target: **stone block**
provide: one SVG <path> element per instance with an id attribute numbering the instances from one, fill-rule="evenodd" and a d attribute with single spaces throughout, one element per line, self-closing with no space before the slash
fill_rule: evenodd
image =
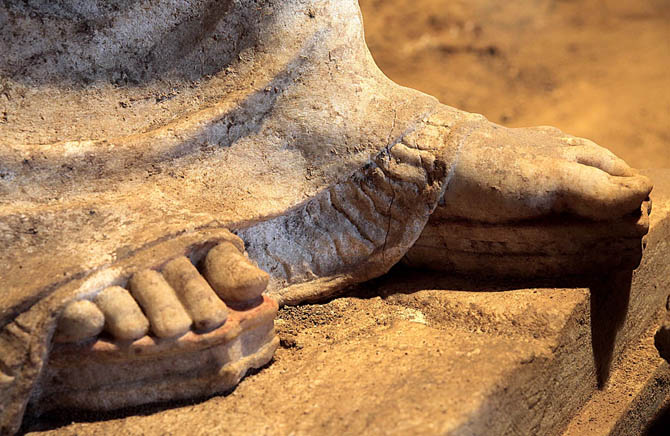
<path id="1" fill-rule="evenodd" d="M 555 435 L 591 434 L 590 420 L 602 424 L 599 434 L 623 434 L 643 427 L 668 396 L 667 365 L 650 347 L 657 320 L 670 291 L 670 252 L 666 241 L 670 238 L 670 171 L 649 172 L 655 183 L 650 229 L 641 266 L 632 274 L 623 271 L 606 277 L 584 279 L 585 284 L 559 287 L 548 283 L 531 288 L 515 283 L 480 284 L 476 279 L 399 268 L 383 278 L 358 287 L 348 296 L 320 304 L 281 308 L 276 325 L 281 342 L 273 364 L 252 378 L 244 379 L 232 394 L 143 416 L 118 416 L 108 421 L 89 423 L 50 422 L 59 434 L 122 432 L 141 432 L 145 434 L 179 433 L 186 429 L 195 434 L 225 433 L 233 429 L 240 434 L 378 434 L 393 431 L 403 434 L 532 434 Z"/>

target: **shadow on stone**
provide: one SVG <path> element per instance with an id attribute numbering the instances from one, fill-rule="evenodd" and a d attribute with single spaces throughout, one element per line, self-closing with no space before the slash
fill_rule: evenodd
<path id="1" fill-rule="evenodd" d="M 605 385 L 608 379 L 614 352 L 616 337 L 624 323 L 628 309 L 631 289 L 633 272 L 629 270 L 607 274 L 600 278 L 594 278 L 589 287 L 590 291 L 591 337 L 598 387 L 602 389 Z"/>
<path id="2" fill-rule="evenodd" d="M 670 429 L 670 403 L 659 410 L 652 420 L 645 429 L 643 433 L 644 436 L 663 436 L 668 434 L 668 429 Z"/>
<path id="3" fill-rule="evenodd" d="M 70 409 L 57 409 L 49 411 L 39 416 L 35 416 L 29 408 L 23 421 L 21 428 L 17 434 L 22 435 L 30 432 L 56 430 L 74 422 L 85 423 L 123 419 L 133 416 L 148 416 L 169 409 L 174 409 L 191 406 L 206 402 L 212 398 L 231 395 L 236 389 L 239 384 L 225 392 L 188 399 L 152 403 L 136 406 L 127 407 L 111 411 L 84 410 Z M 273 359 L 261 368 L 251 368 L 247 371 L 242 380 L 248 377 L 252 377 L 273 364 Z"/>
<path id="4" fill-rule="evenodd" d="M 590 288 L 591 337 L 594 363 L 598 387 L 603 389 L 608 379 L 613 358 L 617 335 L 624 324 L 629 306 L 633 274 L 633 268 L 627 264 L 625 270 L 614 272 L 605 272 L 599 277 L 569 276 L 559 278 L 528 280 L 530 279 L 506 279 L 464 276 L 414 269 L 403 266 L 396 266 L 385 276 L 351 288 L 346 296 L 362 298 L 386 297 L 399 293 L 408 294 L 427 289 L 444 289 L 467 292 L 500 292 L 518 289 L 541 288 Z M 400 280 L 404 277 L 412 277 L 412 281 Z"/>
<path id="5" fill-rule="evenodd" d="M 484 274 L 474 275 L 449 272 L 441 272 L 398 264 L 391 269 L 387 274 L 378 278 L 350 287 L 344 295 L 349 297 L 368 298 L 380 297 L 385 298 L 394 294 L 409 294 L 428 289 L 440 289 L 467 292 L 501 292 L 519 289 L 546 288 L 588 288 L 594 280 L 584 276 L 569 276 L 546 278 L 520 278 L 511 277 L 501 278 L 494 275 L 488 276 Z M 406 279 L 411 276 L 411 280 Z M 326 301 L 331 301 L 334 297 Z"/>
<path id="6" fill-rule="evenodd" d="M 151 25 L 141 19 L 141 5 L 136 0 L 120 5 L 105 1 L 97 7 L 86 8 L 80 5 L 60 4 L 42 0 L 28 4 L 10 4 L 6 6 L 5 36 L 18 29 L 27 35 L 59 34 L 61 38 L 34 38 L 33 50 L 12 50 L 0 60 L 0 71 L 7 72 L 7 76 L 27 85 L 52 85 L 78 88 L 107 82 L 117 86 L 132 87 L 163 80 L 197 80 L 205 76 L 219 72 L 234 61 L 242 51 L 258 44 L 259 29 L 271 26 L 274 19 L 272 15 L 253 13 L 241 14 L 231 0 L 209 0 L 187 10 L 179 7 L 172 7 L 173 23 L 166 22 L 165 27 Z M 120 33 L 124 25 L 129 27 L 126 37 L 111 44 L 102 42 L 99 35 Z M 233 27 L 239 36 L 234 46 L 219 43 Z M 121 8 L 135 15 L 135 21 L 126 22 L 116 16 Z M 69 40 L 67 50 L 60 46 L 63 40 Z M 16 45 L 25 43 L 17 39 Z M 246 21 L 238 20 L 240 14 Z"/>

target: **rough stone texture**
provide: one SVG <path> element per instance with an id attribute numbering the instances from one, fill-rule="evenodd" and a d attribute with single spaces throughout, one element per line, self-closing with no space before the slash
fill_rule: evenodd
<path id="1" fill-rule="evenodd" d="M 670 403 L 670 373 L 667 363 L 658 358 L 658 354 L 653 345 L 653 333 L 658 323 L 658 316 L 651 328 L 644 332 L 640 341 L 629 347 L 619 359 L 611 374 L 606 389 L 596 391 L 572 420 L 562 436 L 580 436 L 584 435 L 607 436 L 641 435 L 652 428 L 659 412 Z M 650 436 L 661 435 L 668 431 L 666 427 L 658 433 L 650 433 Z"/>
<path id="2" fill-rule="evenodd" d="M 623 270 L 618 282 L 608 282 L 608 280 L 595 280 L 591 287 L 592 314 L 603 327 L 598 336 L 594 338 L 594 346 L 601 354 L 600 365 L 605 365 L 621 353 L 643 331 L 647 328 L 654 314 L 665 305 L 670 294 L 670 263 L 667 258 L 670 247 L 670 191 L 670 172 L 665 168 L 655 170 L 645 170 L 645 174 L 657 181 L 656 188 L 652 195 L 653 208 L 650 217 L 650 231 L 644 240 L 645 253 L 641 263 L 631 276 Z M 609 370 L 606 366 L 600 366 L 600 372 L 604 378 Z"/>
<path id="3" fill-rule="evenodd" d="M 660 356 L 667 361 L 670 362 L 670 325 L 666 322 L 659 328 L 655 335 L 655 346 L 658 351 Z"/>
<path id="4" fill-rule="evenodd" d="M 174 0 L 158 5 L 150 1 L 65 3 L 39 0 L 30 3 L 4 2 L 0 7 L 0 72 L 4 114 L 10 122 L 0 124 L 0 246 L 0 270 L 4 285 L 0 298 L 0 398 L 6 406 L 0 418 L 2 429 L 14 428 L 47 356 L 55 317 L 84 288 L 93 295 L 102 285 L 124 285 L 128 274 L 137 273 L 137 251 L 174 248 L 162 261 L 186 254 L 179 240 L 194 245 L 224 240 L 240 245 L 241 241 L 222 230 L 229 227 L 244 239 L 249 258 L 270 274 L 269 293 L 285 304 L 327 298 L 354 284 L 383 275 L 405 255 L 425 229 L 432 213 L 513 232 L 519 222 L 572 216 L 606 232 L 598 242 L 618 247 L 622 239 L 638 239 L 647 227 L 639 211 L 651 188 L 650 182 L 601 147 L 550 128 L 506 129 L 478 116 L 439 104 L 434 98 L 392 83 L 377 69 L 365 45 L 360 12 L 355 1 L 289 0 L 282 2 Z M 476 253 L 515 256 L 514 250 L 502 250 L 494 243 Z M 633 265 L 640 255 L 625 245 L 616 253 Z M 577 243 L 569 255 L 582 256 L 600 247 Z M 619 257 L 604 253 L 607 270 L 620 266 Z M 556 269 L 564 273 L 583 272 L 560 265 Z"/>
<path id="5" fill-rule="evenodd" d="M 11 123 L 0 125 L 3 146 L 1 190 L 2 200 L 2 273 L 6 290 L 0 296 L 0 317 L 5 323 L 65 282 L 82 276 L 151 242 L 210 224 L 239 228 L 288 211 L 334 182 L 349 176 L 437 108 L 437 102 L 429 96 L 390 84 L 376 68 L 363 42 L 359 12 L 355 2 L 315 2 L 311 16 L 309 3 L 289 2 L 257 9 L 255 2 L 221 2 L 220 10 L 208 1 L 173 2 L 151 12 L 160 16 L 148 18 L 141 1 L 125 12 L 119 21 L 90 20 L 91 31 L 102 36 L 117 32 L 148 45 L 152 39 L 152 26 L 168 26 L 156 38 L 178 36 L 171 30 L 180 23 L 189 23 L 188 32 L 201 28 L 198 20 L 213 20 L 207 32 L 191 40 L 188 70 L 201 73 L 199 53 L 208 52 L 219 69 L 216 74 L 189 81 L 180 80 L 180 67 L 169 71 L 168 79 L 116 85 L 110 77 L 138 63 L 134 61 L 115 70 L 99 69 L 92 89 L 42 77 L 52 71 L 48 65 L 24 78 L 11 77 L 15 63 L 4 57 L 3 80 L 9 81 Z M 23 7 L 58 9 L 44 24 L 50 34 L 59 26 L 69 29 L 73 13 L 47 1 L 30 6 L 15 5 L 3 10 L 3 44 L 14 44 L 11 29 L 42 33 L 38 17 L 31 21 Z M 18 56 L 40 49 L 49 54 L 51 40 L 43 40 L 47 47 L 34 46 L 33 39 L 27 36 L 25 46 L 10 50 Z M 167 42 L 163 52 L 181 59 L 180 41 Z M 71 66 L 56 75 L 68 75 L 77 62 L 53 55 L 53 60 Z M 95 53 L 95 46 L 83 35 L 72 44 L 83 44 Z M 81 18 L 96 17 L 99 10 L 82 8 Z M 56 117 L 29 108 L 47 105 Z M 7 131 L 15 129 L 34 136 L 26 137 Z M 247 34 L 238 42 L 231 31 Z M 211 45 L 221 44 L 217 51 L 205 50 Z M 23 271 L 41 271 L 28 278 Z M 219 50 L 232 50 L 229 55 L 219 56 Z M 34 256 L 36 248 L 49 256 Z M 62 123 L 63 117 L 81 122 Z M 164 104 L 153 104 L 165 94 Z M 34 85 L 34 92 L 20 91 Z M 104 13 L 114 17 L 113 7 Z M 316 124 L 324 129 L 315 133 Z"/>
<path id="6" fill-rule="evenodd" d="M 201 334 L 190 332 L 175 341 L 167 342 L 147 336 L 129 345 L 119 345 L 112 341 L 99 340 L 89 345 L 63 345 L 52 348 L 49 362 L 35 390 L 31 401 L 34 405 L 34 412 L 42 412 L 53 409 L 111 410 L 141 404 L 198 397 L 230 391 L 250 369 L 262 367 L 270 361 L 279 341 L 274 332 L 273 322 L 277 311 L 277 303 L 267 297 L 261 304 L 244 311 L 231 311 L 230 317 L 223 326 L 209 333 Z"/>
<path id="7" fill-rule="evenodd" d="M 384 273 L 403 256 L 423 229 L 452 176 L 459 180 L 457 192 L 481 195 L 482 201 L 473 202 L 459 194 L 452 200 L 460 215 L 473 206 L 472 216 L 498 220 L 536 217 L 561 212 L 599 219 L 609 209 L 613 220 L 633 210 L 646 196 L 649 185 L 607 152 L 552 129 L 508 130 L 439 103 L 431 97 L 393 84 L 376 68 L 364 42 L 360 14 L 355 1 L 276 2 L 258 8 L 255 2 L 174 1 L 154 9 L 138 1 L 128 9 L 88 2 L 71 9 L 47 1 L 2 6 L 4 57 L 1 70 L 9 98 L 5 110 L 13 122 L 0 124 L 0 133 L 7 143 L 2 158 L 2 273 L 8 290 L 0 295 L 0 316 L 4 324 L 69 280 L 79 278 L 143 245 L 185 231 L 218 224 L 244 232 L 251 256 L 274 276 L 270 286 L 278 291 L 291 284 L 303 285 L 291 300 L 305 299 L 305 281 L 318 290 L 330 283 L 331 291 Z M 55 40 L 33 36 L 62 32 L 70 49 L 54 48 Z M 289 240 L 275 239 L 278 229 L 288 227 Z M 303 228 L 290 226 L 303 217 L 314 216 Z M 41 275 L 27 279 L 23 271 L 41 271 Z M 365 199 L 365 185 L 378 197 Z M 339 260 L 335 251 L 356 253 Z M 36 53 L 43 54 L 44 64 L 35 64 Z M 49 257 L 32 255 L 38 249 Z"/>
<path id="8" fill-rule="evenodd" d="M 445 218 L 437 210 L 431 217 L 420 237 L 408 252 L 403 260 L 408 266 L 464 273 L 478 273 L 482 264 L 491 265 L 483 274 L 502 277 L 541 277 L 598 274 L 605 270 L 631 270 L 638 266 L 642 253 L 640 239 L 647 231 L 649 221 L 647 203 L 641 217 L 633 216 L 605 227 L 597 223 L 572 219 L 567 217 L 521 222 L 504 226 L 470 222 Z M 619 238 L 613 238 L 612 234 L 618 234 Z"/>
<path id="9" fill-rule="evenodd" d="M 381 434 L 393 431 L 408 434 L 577 434 L 636 434 L 670 394 L 667 365 L 652 349 L 652 336 L 669 292 L 670 263 L 668 258 L 670 175 L 667 170 L 648 173 L 656 181 L 652 222 L 642 266 L 635 273 L 626 306 L 615 288 L 601 289 L 540 287 L 526 290 L 511 283 L 478 283 L 478 279 L 400 269 L 383 278 L 356 289 L 355 294 L 323 304 L 282 308 L 276 324 L 282 344 L 271 366 L 245 380 L 228 396 L 208 399 L 196 404 L 174 404 L 172 408 L 140 410 L 109 416 L 103 422 L 69 422 L 70 417 L 50 416 L 51 420 L 34 421 L 26 428 L 38 434 L 157 434 L 189 432 L 195 434 Z M 603 391 L 596 388 L 603 374 L 609 354 L 612 371 Z M 616 304 L 603 307 L 596 291 Z M 608 336 L 613 330 L 610 321 L 622 326 L 615 338 Z"/>
<path id="10" fill-rule="evenodd" d="M 553 289 L 509 291 L 490 293 L 447 291 L 433 284 L 439 291 L 428 290 L 382 298 L 341 298 L 325 305 L 288 308 L 280 312 L 277 328 L 286 348 L 278 350 L 273 364 L 260 373 L 242 382 L 232 394 L 223 398 L 214 398 L 198 405 L 166 410 L 147 417 L 133 415 L 93 424 L 80 423 L 54 430 L 63 434 L 103 434 L 111 430 L 123 434 L 151 434 L 178 433 L 187 428 L 195 434 L 227 433 L 233 427 L 238 434 L 343 434 L 381 433 L 393 429 L 405 434 L 440 434 L 466 427 L 474 434 L 491 433 L 520 420 L 509 412 L 527 410 L 526 398 L 544 409 L 546 401 L 573 405 L 575 396 L 585 399 L 596 384 L 593 375 L 587 373 L 577 380 L 568 378 L 569 387 L 562 381 L 564 376 L 553 363 L 552 349 L 561 346 L 561 355 L 577 366 L 591 367 L 588 328 L 588 295 L 585 290 Z M 563 341 L 558 339 L 567 322 L 573 334 Z M 398 289 L 408 285 L 404 278 L 394 277 Z M 554 386 L 552 393 L 562 392 L 565 397 L 543 396 Z M 511 381 L 520 378 L 527 383 Z"/>

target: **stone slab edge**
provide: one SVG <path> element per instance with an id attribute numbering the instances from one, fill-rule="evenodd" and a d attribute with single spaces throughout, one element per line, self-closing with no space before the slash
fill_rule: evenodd
<path id="1" fill-rule="evenodd" d="M 642 336 L 637 343 L 629 347 L 616 364 L 605 389 L 594 392 L 590 399 L 571 421 L 562 436 L 579 436 L 583 435 L 600 436 L 623 436 L 633 434 L 642 434 L 655 415 L 670 399 L 670 368 L 666 362 L 660 358 L 654 345 L 653 336 L 659 324 L 659 312 L 653 324 Z"/>
<path id="2" fill-rule="evenodd" d="M 485 403 L 453 434 L 495 434 L 504 435 L 527 434 L 560 435 L 580 409 L 598 390 L 598 377 L 602 375 L 606 387 L 611 367 L 621 360 L 624 352 L 650 328 L 659 309 L 663 307 L 670 291 L 670 173 L 669 169 L 643 171 L 656 183 L 652 194 L 653 206 L 649 233 L 645 239 L 646 249 L 640 266 L 630 278 L 630 284 L 625 283 L 626 274 L 605 278 L 595 284 L 601 289 L 591 291 L 590 307 L 578 306 L 564 327 L 560 343 L 553 349 L 551 358 L 538 358 L 513 368 Z M 602 350 L 593 351 L 598 347 L 605 348 L 609 356 L 597 356 Z M 594 326 L 594 322 L 603 322 L 598 317 L 605 318 L 605 325 Z"/>

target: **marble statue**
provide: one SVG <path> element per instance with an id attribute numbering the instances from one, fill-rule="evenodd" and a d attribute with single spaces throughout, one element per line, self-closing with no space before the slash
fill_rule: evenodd
<path id="1" fill-rule="evenodd" d="M 0 427 L 6 434 L 17 430 L 27 406 L 37 413 L 59 407 L 106 409 L 224 392 L 234 387 L 249 368 L 263 367 L 279 344 L 271 324 L 278 306 L 329 297 L 351 285 L 383 275 L 396 263 L 463 273 L 530 277 L 581 274 L 605 268 L 634 267 L 645 230 L 651 182 L 604 148 L 551 127 L 512 129 L 442 104 L 430 96 L 393 84 L 376 66 L 365 44 L 360 10 L 355 0 L 164 0 L 87 0 L 69 1 L 36 0 L 0 4 L 0 266 Z"/>

